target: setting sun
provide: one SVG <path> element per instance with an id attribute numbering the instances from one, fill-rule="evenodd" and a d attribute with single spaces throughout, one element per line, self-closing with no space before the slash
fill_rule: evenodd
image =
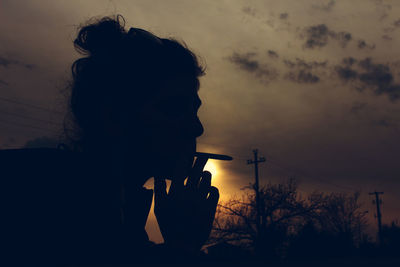
<path id="1" fill-rule="evenodd" d="M 205 170 L 209 171 L 212 175 L 212 180 L 215 181 L 218 176 L 218 171 L 219 173 L 218 167 L 214 160 L 209 160 L 205 166 L 204 170 Z"/>

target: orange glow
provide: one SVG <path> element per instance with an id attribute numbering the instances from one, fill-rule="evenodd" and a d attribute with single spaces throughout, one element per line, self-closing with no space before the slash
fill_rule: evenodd
<path id="1" fill-rule="evenodd" d="M 212 179 L 213 183 L 217 181 L 218 179 L 219 170 L 218 166 L 215 162 L 214 160 L 209 160 L 205 166 L 204 170 L 209 171 L 212 175 Z"/>

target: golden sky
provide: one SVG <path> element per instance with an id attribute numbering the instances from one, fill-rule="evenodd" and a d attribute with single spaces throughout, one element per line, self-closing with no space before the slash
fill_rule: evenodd
<path id="1" fill-rule="evenodd" d="M 268 161 L 260 166 L 260 183 L 277 182 L 290 176 L 299 177 L 301 190 L 307 192 L 314 190 L 348 192 L 360 189 L 373 224 L 373 206 L 367 193 L 374 190 L 384 191 L 383 218 L 384 223 L 400 217 L 400 169 L 398 161 L 400 148 L 399 134 L 400 108 L 400 51 L 400 2 L 379 0 L 253 0 L 194 0 L 190 1 L 76 0 L 63 1 L 45 0 L 0 0 L 0 145 L 4 148 L 22 146 L 26 141 L 45 136 L 55 138 L 60 133 L 62 117 L 65 111 L 65 99 L 61 93 L 69 78 L 71 64 L 78 56 L 72 45 L 77 26 L 92 17 L 119 13 L 125 17 L 127 26 L 141 27 L 163 37 L 175 37 L 186 42 L 207 66 L 207 74 L 201 81 L 200 96 L 204 102 L 199 115 L 205 127 L 205 133 L 199 140 L 199 151 L 227 154 L 236 158 L 231 162 L 215 162 L 217 169 L 215 183 L 220 189 L 223 198 L 242 193 L 239 189 L 252 181 L 253 169 L 245 162 L 252 157 L 252 149 L 257 148 Z M 154 220 L 150 220 L 150 236 L 159 242 L 160 236 L 155 229 Z M 19 100 L 20 104 L 3 99 Z"/>

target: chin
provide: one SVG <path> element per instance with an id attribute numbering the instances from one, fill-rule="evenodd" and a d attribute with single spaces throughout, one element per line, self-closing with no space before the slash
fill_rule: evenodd
<path id="1" fill-rule="evenodd" d="M 183 177 L 186 178 L 189 174 L 192 167 L 193 166 L 194 158 L 193 154 L 190 154 L 190 155 L 182 157 L 168 158 L 168 160 L 162 162 L 161 166 L 159 166 L 158 171 L 160 177 L 163 177 L 170 180 L 173 180 L 178 172 L 179 173 L 179 177 Z"/>

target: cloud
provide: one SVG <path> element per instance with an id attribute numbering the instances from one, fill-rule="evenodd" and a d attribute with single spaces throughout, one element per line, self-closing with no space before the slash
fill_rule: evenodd
<path id="1" fill-rule="evenodd" d="M 253 18 L 256 14 L 256 12 L 254 8 L 247 6 L 245 7 L 244 8 L 243 6 L 242 11 L 248 15 L 253 16 Z"/>
<path id="2" fill-rule="evenodd" d="M 355 102 L 350 109 L 350 112 L 354 114 L 358 114 L 367 108 L 367 103 L 363 102 Z"/>
<path id="3" fill-rule="evenodd" d="M 357 45 L 359 49 L 362 49 L 367 48 L 373 50 L 371 49 L 375 49 L 375 45 L 371 45 L 367 44 L 365 40 L 360 39 L 359 41 L 358 39 L 358 43 Z"/>
<path id="4" fill-rule="evenodd" d="M 384 3 L 384 1 L 382 0 L 375 0 L 374 3 L 375 1 L 376 10 L 379 16 L 379 20 L 381 20 L 381 21 L 388 17 L 389 13 L 389 12 L 392 8 L 393 7 L 389 4 Z"/>
<path id="5" fill-rule="evenodd" d="M 328 62 L 329 61 L 320 61 L 322 62 L 314 61 L 306 61 L 302 59 L 298 58 L 296 58 L 295 61 L 284 59 L 283 62 L 288 68 L 296 68 L 294 67 L 306 69 L 323 68 L 327 66 Z"/>
<path id="6" fill-rule="evenodd" d="M 318 83 L 320 80 L 320 78 L 316 75 L 310 72 L 311 71 L 300 70 L 296 72 L 293 72 L 291 71 L 285 74 L 285 79 L 289 80 L 293 82 L 302 83 L 309 83 L 313 84 L 314 83 Z"/>
<path id="7" fill-rule="evenodd" d="M 290 70 L 284 75 L 285 79 L 293 82 L 300 83 L 305 83 L 312 84 L 317 83 L 321 80 L 319 76 L 314 72 L 321 68 L 326 68 L 328 63 L 327 61 L 320 61 L 322 62 L 314 61 L 307 61 L 296 57 L 295 61 L 290 60 L 286 59 L 283 60 L 284 66 Z"/>
<path id="8" fill-rule="evenodd" d="M 335 70 L 339 78 L 343 81 L 348 82 L 352 82 L 359 91 L 364 91 L 364 89 L 370 89 L 377 95 L 382 95 L 384 94 L 388 96 L 390 100 L 395 101 L 400 98 L 400 84 L 395 83 L 394 76 L 389 64 L 382 64 L 374 63 L 371 58 L 368 57 L 361 60 L 357 60 L 353 58 L 345 58 L 341 65 L 336 66 Z"/>
<path id="9" fill-rule="evenodd" d="M 280 56 L 277 54 L 278 53 L 272 50 L 268 50 L 267 52 L 269 56 L 269 57 L 273 58 L 277 58 Z"/>
<path id="10" fill-rule="evenodd" d="M 36 68 L 36 65 L 27 63 L 24 63 L 18 60 L 8 58 L 1 56 L 0 57 L 0 66 L 7 68 L 11 66 L 11 65 L 15 65 L 23 67 L 29 70 L 34 70 L 32 69 Z"/>
<path id="11" fill-rule="evenodd" d="M 339 42 L 342 47 L 345 47 L 352 39 L 351 33 L 343 31 L 337 32 L 331 30 L 324 24 L 320 24 L 318 25 L 306 27 L 302 36 L 306 38 L 305 47 L 311 49 L 319 47 L 323 47 L 327 45 L 329 40 L 333 39 Z"/>
<path id="12" fill-rule="evenodd" d="M 333 8 L 335 6 L 336 2 L 335 0 L 330 0 L 329 2 L 325 4 L 321 3 L 312 5 L 313 8 L 319 10 L 327 12 L 330 12 Z"/>
<path id="13" fill-rule="evenodd" d="M 379 126 L 383 127 L 388 128 L 395 126 L 386 119 L 381 119 L 377 121 L 374 123 L 378 126 Z"/>
<path id="14" fill-rule="evenodd" d="M 347 58 L 343 58 L 343 61 L 342 59 L 343 64 L 347 66 L 351 66 L 357 62 L 357 60 L 355 58 L 351 57 L 345 57 Z"/>
<path id="15" fill-rule="evenodd" d="M 271 67 L 266 64 L 261 64 L 258 60 L 253 58 L 258 54 L 252 52 L 241 54 L 235 52 L 230 58 L 229 56 L 229 60 L 243 70 L 253 74 L 264 82 L 268 82 L 274 80 L 278 77 L 278 73 L 276 69 Z"/>
<path id="16" fill-rule="evenodd" d="M 0 56 L 0 66 L 7 67 L 12 64 L 16 64 L 16 62 L 8 59 L 4 57 Z"/>
<path id="17" fill-rule="evenodd" d="M 281 13 L 279 17 L 279 18 L 284 20 L 288 18 L 289 14 L 287 13 Z"/>
<path id="18" fill-rule="evenodd" d="M 345 81 L 352 80 L 357 79 L 358 75 L 357 71 L 354 70 L 349 67 L 336 66 L 336 71 L 339 76 L 342 80 L 347 80 Z"/>
<path id="19" fill-rule="evenodd" d="M 399 124 L 398 125 L 398 120 L 389 118 L 390 117 L 385 116 L 384 117 L 372 119 L 370 121 L 371 124 L 376 127 L 380 127 L 393 130 L 397 132 L 398 133 L 400 133 Z"/>

